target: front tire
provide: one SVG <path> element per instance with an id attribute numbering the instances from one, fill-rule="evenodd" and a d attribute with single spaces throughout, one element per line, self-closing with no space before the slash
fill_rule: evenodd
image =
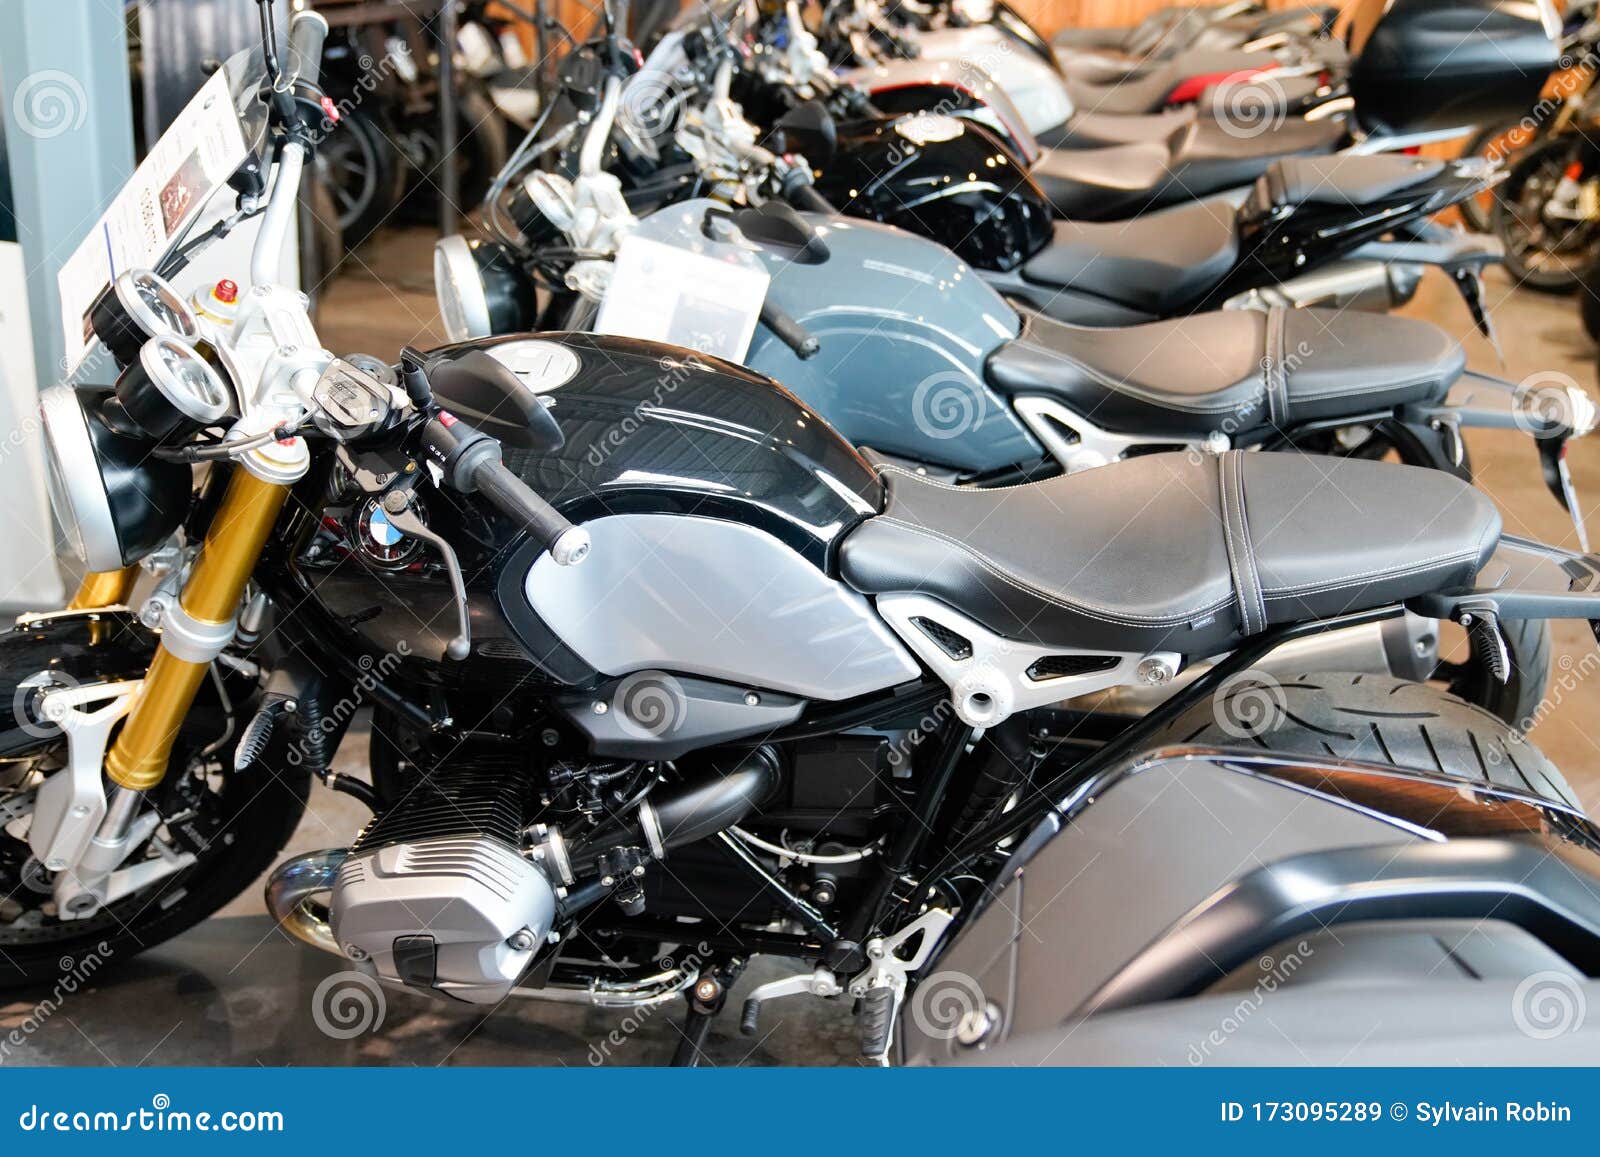
<path id="1" fill-rule="evenodd" d="M 187 868 L 121 900 L 82 921 L 47 920 L 39 926 L 0 920 L 0 989 L 55 981 L 79 967 L 95 972 L 116 965 L 183 932 L 210 916 L 251 886 L 276 860 L 304 814 L 309 788 L 309 771 L 264 762 L 245 774 L 231 773 L 231 746 L 221 753 L 221 764 L 229 769 L 215 794 L 216 822 L 208 848 Z M 156 789 L 165 816 L 175 814 L 171 781 Z M 38 891 L 15 887 L 7 880 L 8 896 L 33 904 L 39 900 Z M 12 869 L 11 860 L 27 854 L 25 848 L 0 847 L 0 857 Z M 182 754 L 176 753 L 167 780 L 188 774 Z M 187 720 L 178 742 L 194 751 Z M 200 731 L 199 744 L 216 732 L 208 727 Z M 2 831 L 0 840 L 12 839 Z"/>
<path id="2" fill-rule="evenodd" d="M 1527 794 L 1581 813 L 1581 804 L 1562 774 L 1522 733 L 1483 709 L 1431 686 L 1383 676 L 1318 672 L 1285 681 L 1240 679 L 1225 684 L 1216 696 L 1196 705 L 1159 733 L 1152 745 L 1191 744 L 1224 747 L 1251 747 L 1282 753 L 1354 760 L 1428 772 Z"/>

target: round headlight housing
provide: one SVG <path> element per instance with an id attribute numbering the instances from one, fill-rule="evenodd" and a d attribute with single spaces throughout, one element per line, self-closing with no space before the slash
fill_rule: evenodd
<path id="1" fill-rule="evenodd" d="M 494 241 L 470 240 L 454 234 L 435 243 L 434 272 L 436 294 L 448 340 L 456 342 L 498 334 L 528 331 L 536 324 L 537 305 L 535 285 L 507 247 Z"/>
<path id="2" fill-rule="evenodd" d="M 192 341 L 200 336 L 199 321 L 193 309 L 166 280 L 149 270 L 131 270 L 120 275 L 96 301 L 90 311 L 91 328 L 122 368 L 132 364 L 149 338 L 163 336 Z"/>
<path id="3" fill-rule="evenodd" d="M 40 392 L 40 410 L 47 448 L 47 480 L 53 509 L 71 548 L 90 571 L 112 571 L 133 564 L 166 541 L 180 526 L 189 506 L 193 467 L 152 457 L 148 442 L 115 433 L 99 413 L 98 403 L 109 398 L 103 391 L 88 392 L 61 385 Z"/>
<path id="4" fill-rule="evenodd" d="M 159 441 L 188 435 L 225 417 L 232 403 L 232 395 L 219 373 L 196 348 L 175 337 L 161 336 L 146 340 L 136 359 L 119 375 L 115 394 L 124 414 L 140 429 Z"/>

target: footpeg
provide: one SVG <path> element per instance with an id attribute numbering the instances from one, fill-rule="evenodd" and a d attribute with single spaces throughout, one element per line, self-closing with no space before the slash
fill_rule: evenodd
<path id="1" fill-rule="evenodd" d="M 1502 685 L 1509 681 L 1511 670 L 1508 648 L 1500 628 L 1498 615 L 1491 609 L 1464 607 L 1458 615 L 1459 622 L 1468 629 L 1473 642 L 1485 657 L 1491 674 Z"/>

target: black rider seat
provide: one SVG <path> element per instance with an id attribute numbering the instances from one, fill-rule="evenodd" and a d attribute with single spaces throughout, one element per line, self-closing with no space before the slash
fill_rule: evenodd
<path id="1" fill-rule="evenodd" d="M 1186 105 L 1179 108 L 1146 115 L 1126 115 L 1079 113 L 1060 125 L 1035 134 L 1037 142 L 1046 149 L 1097 149 L 1131 144 L 1152 143 L 1164 144 L 1171 141 L 1177 131 L 1195 122 L 1198 110 L 1192 105 Z"/>
<path id="2" fill-rule="evenodd" d="M 1104 223 L 1056 221 L 1052 242 L 1021 267 L 1022 278 L 1042 287 L 1103 298 L 1149 318 L 1166 317 L 1205 295 L 1233 267 L 1238 251 L 1235 206 L 1230 198 L 1216 197 L 1152 213 L 1129 221 Z"/>
<path id="3" fill-rule="evenodd" d="M 1257 432 L 1329 418 L 1390 410 L 1404 404 L 1441 400 L 1465 368 L 1465 351 L 1447 332 L 1427 322 L 1355 310 L 1275 309 L 1267 313 L 1251 310 L 1223 311 L 1123 328 L 1088 328 L 1061 323 L 1043 315 L 1030 315 L 1020 337 L 995 349 L 986 364 L 989 382 L 1004 393 L 1053 397 L 1096 426 L 1114 432 L 1195 438 L 1222 431 L 1237 440 Z"/>
<path id="4" fill-rule="evenodd" d="M 1109 221 L 1252 183 L 1275 163 L 1289 157 L 1330 154 L 1344 139 L 1345 129 L 1338 121 L 1293 119 L 1252 136 L 1230 131 L 1211 117 L 1176 126 L 1169 137 L 1160 142 L 1130 143 L 1103 149 L 1045 150 L 1031 173 L 1060 216 L 1074 220 Z"/>
<path id="5" fill-rule="evenodd" d="M 1161 110 L 1176 89 L 1200 78 L 1218 79 L 1269 67 L 1275 62 L 1271 54 L 1226 50 L 1184 52 L 1169 60 L 1133 69 L 1119 76 L 1100 76 L 1095 81 L 1066 79 L 1066 88 L 1078 111 L 1113 114 L 1145 114 Z"/>
<path id="6" fill-rule="evenodd" d="M 851 532 L 841 546 L 841 574 L 864 594 L 919 593 L 939 600 L 1003 638 L 1040 645 L 1131 652 L 1169 650 L 1193 657 L 1219 653 L 1274 624 L 1333 616 L 1471 582 L 1497 545 L 1502 520 L 1493 504 L 1472 486 L 1445 472 L 1365 460 L 1235 451 L 1220 455 L 1177 453 L 1149 455 L 1036 483 L 993 489 L 952 487 L 891 466 L 881 467 L 889 495 L 884 510 Z"/>

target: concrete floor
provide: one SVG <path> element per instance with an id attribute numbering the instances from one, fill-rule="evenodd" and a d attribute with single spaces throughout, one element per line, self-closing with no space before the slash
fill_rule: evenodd
<path id="1" fill-rule="evenodd" d="M 330 991 L 317 1000 L 318 985 L 342 969 L 339 961 L 290 942 L 268 922 L 255 887 L 206 924 L 101 977 L 41 1022 L 1 1064 L 452 1064 L 661 1064 L 670 1058 L 679 1040 L 676 1004 L 641 1015 L 520 1001 L 485 1012 L 385 990 L 381 1025 L 343 1040 L 318 1028 L 315 1010 L 329 1011 Z M 428 234 L 412 231 L 389 236 L 353 256 L 325 295 L 320 326 L 326 344 L 338 352 L 371 352 L 391 359 L 404 343 L 424 348 L 441 340 L 431 286 Z M 1473 334 L 1464 338 L 1472 367 L 1520 381 L 1536 374 L 1561 373 L 1594 391 L 1595 351 L 1580 328 L 1574 300 L 1513 291 L 1505 278 L 1492 273 L 1490 298 L 1508 364 L 1502 371 L 1488 345 Z M 736 1011 L 748 987 L 785 971 L 781 962 L 756 961 L 706 1044 L 705 1059 L 710 1064 L 856 1064 L 853 1028 L 846 1006 L 799 998 L 768 1006 L 760 1040 L 738 1036 Z M 1599 680 L 1584 677 L 1595 645 L 1586 624 L 1558 625 L 1550 710 L 1532 738 L 1567 773 L 1590 811 L 1600 813 Z M 1482 488 L 1501 506 L 1509 532 L 1576 547 L 1571 523 L 1543 488 L 1531 439 L 1519 433 L 1472 433 L 1467 437 Z M 318 786 L 290 852 L 345 844 L 364 818 L 359 806 Z M 1471 324 L 1449 284 L 1432 276 L 1407 311 L 1465 336 Z M 1600 447 L 1590 442 L 1572 449 L 1571 464 L 1585 508 L 1599 533 Z M 15 992 L 0 1007 L 0 1035 L 36 1016 L 41 993 Z M 356 733 L 340 752 L 341 766 L 359 765 L 365 737 Z"/>

